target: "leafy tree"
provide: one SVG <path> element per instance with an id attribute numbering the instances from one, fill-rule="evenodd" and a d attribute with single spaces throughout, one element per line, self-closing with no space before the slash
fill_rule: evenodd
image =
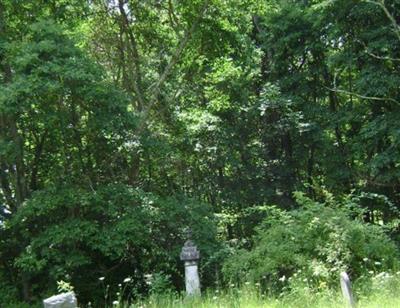
<path id="1" fill-rule="evenodd" d="M 265 209 L 265 204 L 273 204 L 304 223 L 314 211 L 293 199 L 293 191 L 301 191 L 317 202 L 323 203 L 328 189 L 339 201 L 351 193 L 357 196 L 365 221 L 374 225 L 384 224 L 396 226 L 399 206 L 399 118 L 399 0 L 329 1 L 256 0 L 150 1 L 124 0 L 64 1 L 28 1 L 1 1 L 0 7 L 0 288 L 16 293 L 18 288 L 27 302 L 32 292 L 50 293 L 56 281 L 68 272 L 79 293 L 88 299 L 91 282 L 98 284 L 96 268 L 100 267 L 110 282 L 117 283 L 133 265 L 139 268 L 133 280 L 139 291 L 147 292 L 142 276 L 151 268 L 163 289 L 169 276 L 174 287 L 182 286 L 176 258 L 181 236 L 179 226 L 193 224 L 202 249 L 210 258 L 202 264 L 207 285 L 218 278 L 221 261 L 233 242 L 244 243 L 246 249 L 261 246 L 252 239 L 260 222 L 275 217 Z M 349 213 L 335 206 L 331 208 L 315 206 L 329 217 L 341 217 L 352 233 L 359 224 L 349 220 Z M 223 245 L 214 244 L 213 214 L 219 221 L 219 239 Z M 123 211 L 134 225 L 114 219 Z M 157 211 L 152 213 L 146 205 L 147 199 L 153 199 Z M 190 204 L 191 219 L 184 214 L 182 204 Z M 53 242 L 59 245 L 55 251 L 47 247 Z M 142 243 L 136 236 L 142 232 L 146 241 Z M 126 245 L 137 250 L 136 259 Z M 110 240 L 100 238 L 100 231 L 108 235 Z M 196 220 L 211 228 L 209 233 Z M 78 238 L 71 246 L 72 234 Z M 314 248 L 308 256 L 318 253 Z"/>
<path id="2" fill-rule="evenodd" d="M 2 233 L 5 239 L 1 246 L 3 252 L 12 251 L 16 241 L 21 249 L 13 254 L 1 256 L 14 271 L 10 282 L 19 286 L 18 273 L 26 273 L 36 300 L 54 291 L 59 280 L 68 281 L 74 286 L 81 302 L 100 300 L 106 291 L 103 287 L 107 284 L 112 286 L 111 292 L 116 292 L 116 286 L 129 276 L 132 280 L 129 289 L 145 292 L 147 288 L 145 275 L 163 273 L 171 276 L 170 287 L 181 286 L 183 281 L 181 263 L 179 256 L 184 238 L 184 227 L 189 226 L 193 228 L 195 239 L 201 250 L 203 258 L 208 259 L 216 248 L 215 231 L 212 214 L 206 205 L 183 198 L 161 198 L 149 193 L 118 184 L 102 186 L 95 191 L 87 190 L 75 186 L 52 187 L 36 193 L 32 197 L 7 224 Z M 203 275 L 204 283 L 207 284 L 207 275 Z M 100 278 L 105 277 L 104 283 Z"/>

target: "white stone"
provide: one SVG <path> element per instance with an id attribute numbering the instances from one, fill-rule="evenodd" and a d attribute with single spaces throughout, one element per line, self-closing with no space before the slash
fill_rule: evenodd
<path id="1" fill-rule="evenodd" d="M 340 281 L 342 293 L 344 298 L 345 298 L 347 305 L 351 307 L 355 307 L 355 302 L 352 291 L 351 284 L 350 280 L 346 272 L 342 272 L 340 275 Z"/>
<path id="2" fill-rule="evenodd" d="M 44 308 L 77 308 L 77 301 L 74 292 L 67 292 L 69 293 L 64 293 L 53 296 L 44 300 L 43 299 Z"/>
<path id="3" fill-rule="evenodd" d="M 200 281 L 198 271 L 198 266 L 196 261 L 185 261 L 185 281 L 186 291 L 187 295 L 191 296 L 192 295 L 200 295 Z"/>

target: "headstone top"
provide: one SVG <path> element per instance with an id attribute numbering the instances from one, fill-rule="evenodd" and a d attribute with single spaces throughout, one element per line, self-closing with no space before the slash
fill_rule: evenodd
<path id="1" fill-rule="evenodd" d="M 57 295 L 55 295 L 44 300 L 43 299 L 44 308 L 77 308 L 77 301 L 74 292 L 70 292 L 66 293 L 62 293 Z"/>
<path id="2" fill-rule="evenodd" d="M 191 228 L 186 228 L 184 232 L 185 234 L 186 239 L 188 240 L 192 240 L 193 232 Z"/>
<path id="3" fill-rule="evenodd" d="M 180 259 L 183 261 L 191 261 L 198 260 L 200 257 L 200 253 L 197 249 L 197 247 L 192 240 L 187 240 L 182 248 L 181 254 L 180 255 Z"/>
<path id="4" fill-rule="evenodd" d="M 192 231 L 190 227 L 185 230 L 185 234 L 187 239 L 183 247 L 180 255 L 180 259 L 183 261 L 194 261 L 199 259 L 200 258 L 200 254 L 197 248 L 192 239 Z"/>

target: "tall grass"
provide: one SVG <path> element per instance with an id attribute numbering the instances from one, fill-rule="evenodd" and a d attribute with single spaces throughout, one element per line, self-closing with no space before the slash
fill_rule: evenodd
<path id="1" fill-rule="evenodd" d="M 108 300 L 111 304 L 106 307 L 108 308 L 207 308 L 211 307 L 220 308 L 259 307 L 264 308 L 342 308 L 348 307 L 342 297 L 338 281 L 338 289 L 320 288 L 319 290 L 311 289 L 306 283 L 293 286 L 276 296 L 268 295 L 261 291 L 259 285 L 248 283 L 239 287 L 232 285 L 228 288 L 224 289 L 207 290 L 199 297 L 187 297 L 182 293 L 167 291 L 163 293 L 153 294 L 144 299 L 138 300 L 132 304 L 124 303 L 121 299 L 122 294 L 126 294 L 129 290 L 122 285 L 119 291 L 114 297 L 109 294 Z M 400 272 L 393 274 L 389 274 L 383 272 L 364 277 L 358 280 L 353 287 L 357 303 L 357 308 L 393 308 L 400 307 Z M 7 308 L 25 308 L 42 307 L 41 303 L 35 305 L 27 305 L 19 304 L 3 306 Z M 86 306 L 78 305 L 82 308 Z"/>
<path id="2" fill-rule="evenodd" d="M 201 297 L 186 297 L 183 295 L 172 292 L 168 292 L 164 294 L 154 294 L 145 299 L 138 301 L 131 305 L 121 304 L 114 304 L 114 307 L 123 308 L 131 308 L 135 307 L 146 308 L 178 308 L 182 307 L 195 308 L 205 308 L 209 307 L 228 308 L 250 307 L 281 308 L 291 307 L 296 308 L 326 307 L 339 308 L 346 307 L 346 303 L 341 294 L 339 287 L 335 290 L 329 289 L 317 290 L 312 290 L 306 286 L 293 288 L 289 291 L 285 291 L 278 296 L 269 296 L 261 292 L 257 284 L 249 284 L 239 288 L 234 286 L 224 290 L 210 290 L 203 293 Z M 383 274 L 381 273 L 373 277 L 360 281 L 354 285 L 355 296 L 357 300 L 357 307 L 368 308 L 391 308 L 400 307 L 400 273 L 396 275 Z"/>

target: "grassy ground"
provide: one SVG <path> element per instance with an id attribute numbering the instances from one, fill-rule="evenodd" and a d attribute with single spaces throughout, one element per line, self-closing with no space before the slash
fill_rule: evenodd
<path id="1" fill-rule="evenodd" d="M 340 307 L 342 308 L 347 306 L 340 296 L 333 298 L 326 297 L 316 298 L 310 297 L 309 299 L 305 298 L 290 301 L 283 299 L 278 299 L 242 296 L 237 298 L 226 296 L 222 296 L 218 298 L 210 297 L 205 297 L 198 299 L 160 298 L 160 297 L 151 299 L 144 302 L 139 302 L 130 307 L 153 308 L 169 307 L 173 308 L 178 307 L 202 308 L 215 307 L 222 308 L 251 307 L 280 308 L 291 307 L 295 308 L 326 307 Z M 376 297 L 374 298 L 368 298 L 358 301 L 357 307 L 374 308 L 391 308 L 400 307 L 400 298 L 394 298 Z"/>
<path id="2" fill-rule="evenodd" d="M 171 292 L 164 294 L 151 295 L 145 299 L 137 301 L 132 305 L 125 304 L 116 297 L 127 294 L 129 288 L 121 287 L 120 292 L 115 294 L 114 298 L 110 293 L 107 297 L 110 304 L 107 308 L 205 308 L 211 307 L 226 308 L 252 307 L 277 308 L 323 308 L 321 307 L 341 308 L 348 307 L 342 296 L 338 286 L 338 290 L 333 290 L 322 286 L 319 291 L 311 290 L 306 283 L 292 286 L 290 290 L 286 289 L 280 296 L 276 297 L 265 295 L 259 288 L 259 284 L 252 284 L 248 283 L 239 288 L 234 286 L 224 290 L 211 290 L 204 292 L 201 296 L 189 298 L 177 293 Z M 400 307 L 400 271 L 395 274 L 380 273 L 355 285 L 354 289 L 357 302 L 357 308 L 395 308 Z M 41 302 L 37 306 L 19 305 L 3 306 L 0 303 L 0 308 L 25 308 L 42 307 Z M 98 308 L 93 305 L 88 307 Z M 86 306 L 79 306 L 82 308 Z"/>
<path id="3" fill-rule="evenodd" d="M 140 301 L 129 307 L 152 308 L 178 308 L 182 307 L 197 308 L 209 308 L 207 307 L 230 308 L 249 307 L 282 308 L 291 307 L 295 308 L 328 307 L 346 307 L 346 304 L 342 297 L 340 291 L 331 291 L 327 290 L 317 293 L 311 292 L 306 289 L 296 292 L 289 293 L 277 298 L 267 297 L 259 293 L 257 288 L 248 287 L 243 289 L 233 289 L 226 292 L 215 291 L 204 294 L 200 297 L 194 298 L 186 298 L 173 294 L 152 296 L 143 301 Z M 400 293 L 393 293 L 392 291 L 375 289 L 366 295 L 358 295 L 357 303 L 357 307 L 362 308 L 391 308 L 400 307 Z M 122 305 L 114 305 L 118 307 L 125 307 Z"/>

